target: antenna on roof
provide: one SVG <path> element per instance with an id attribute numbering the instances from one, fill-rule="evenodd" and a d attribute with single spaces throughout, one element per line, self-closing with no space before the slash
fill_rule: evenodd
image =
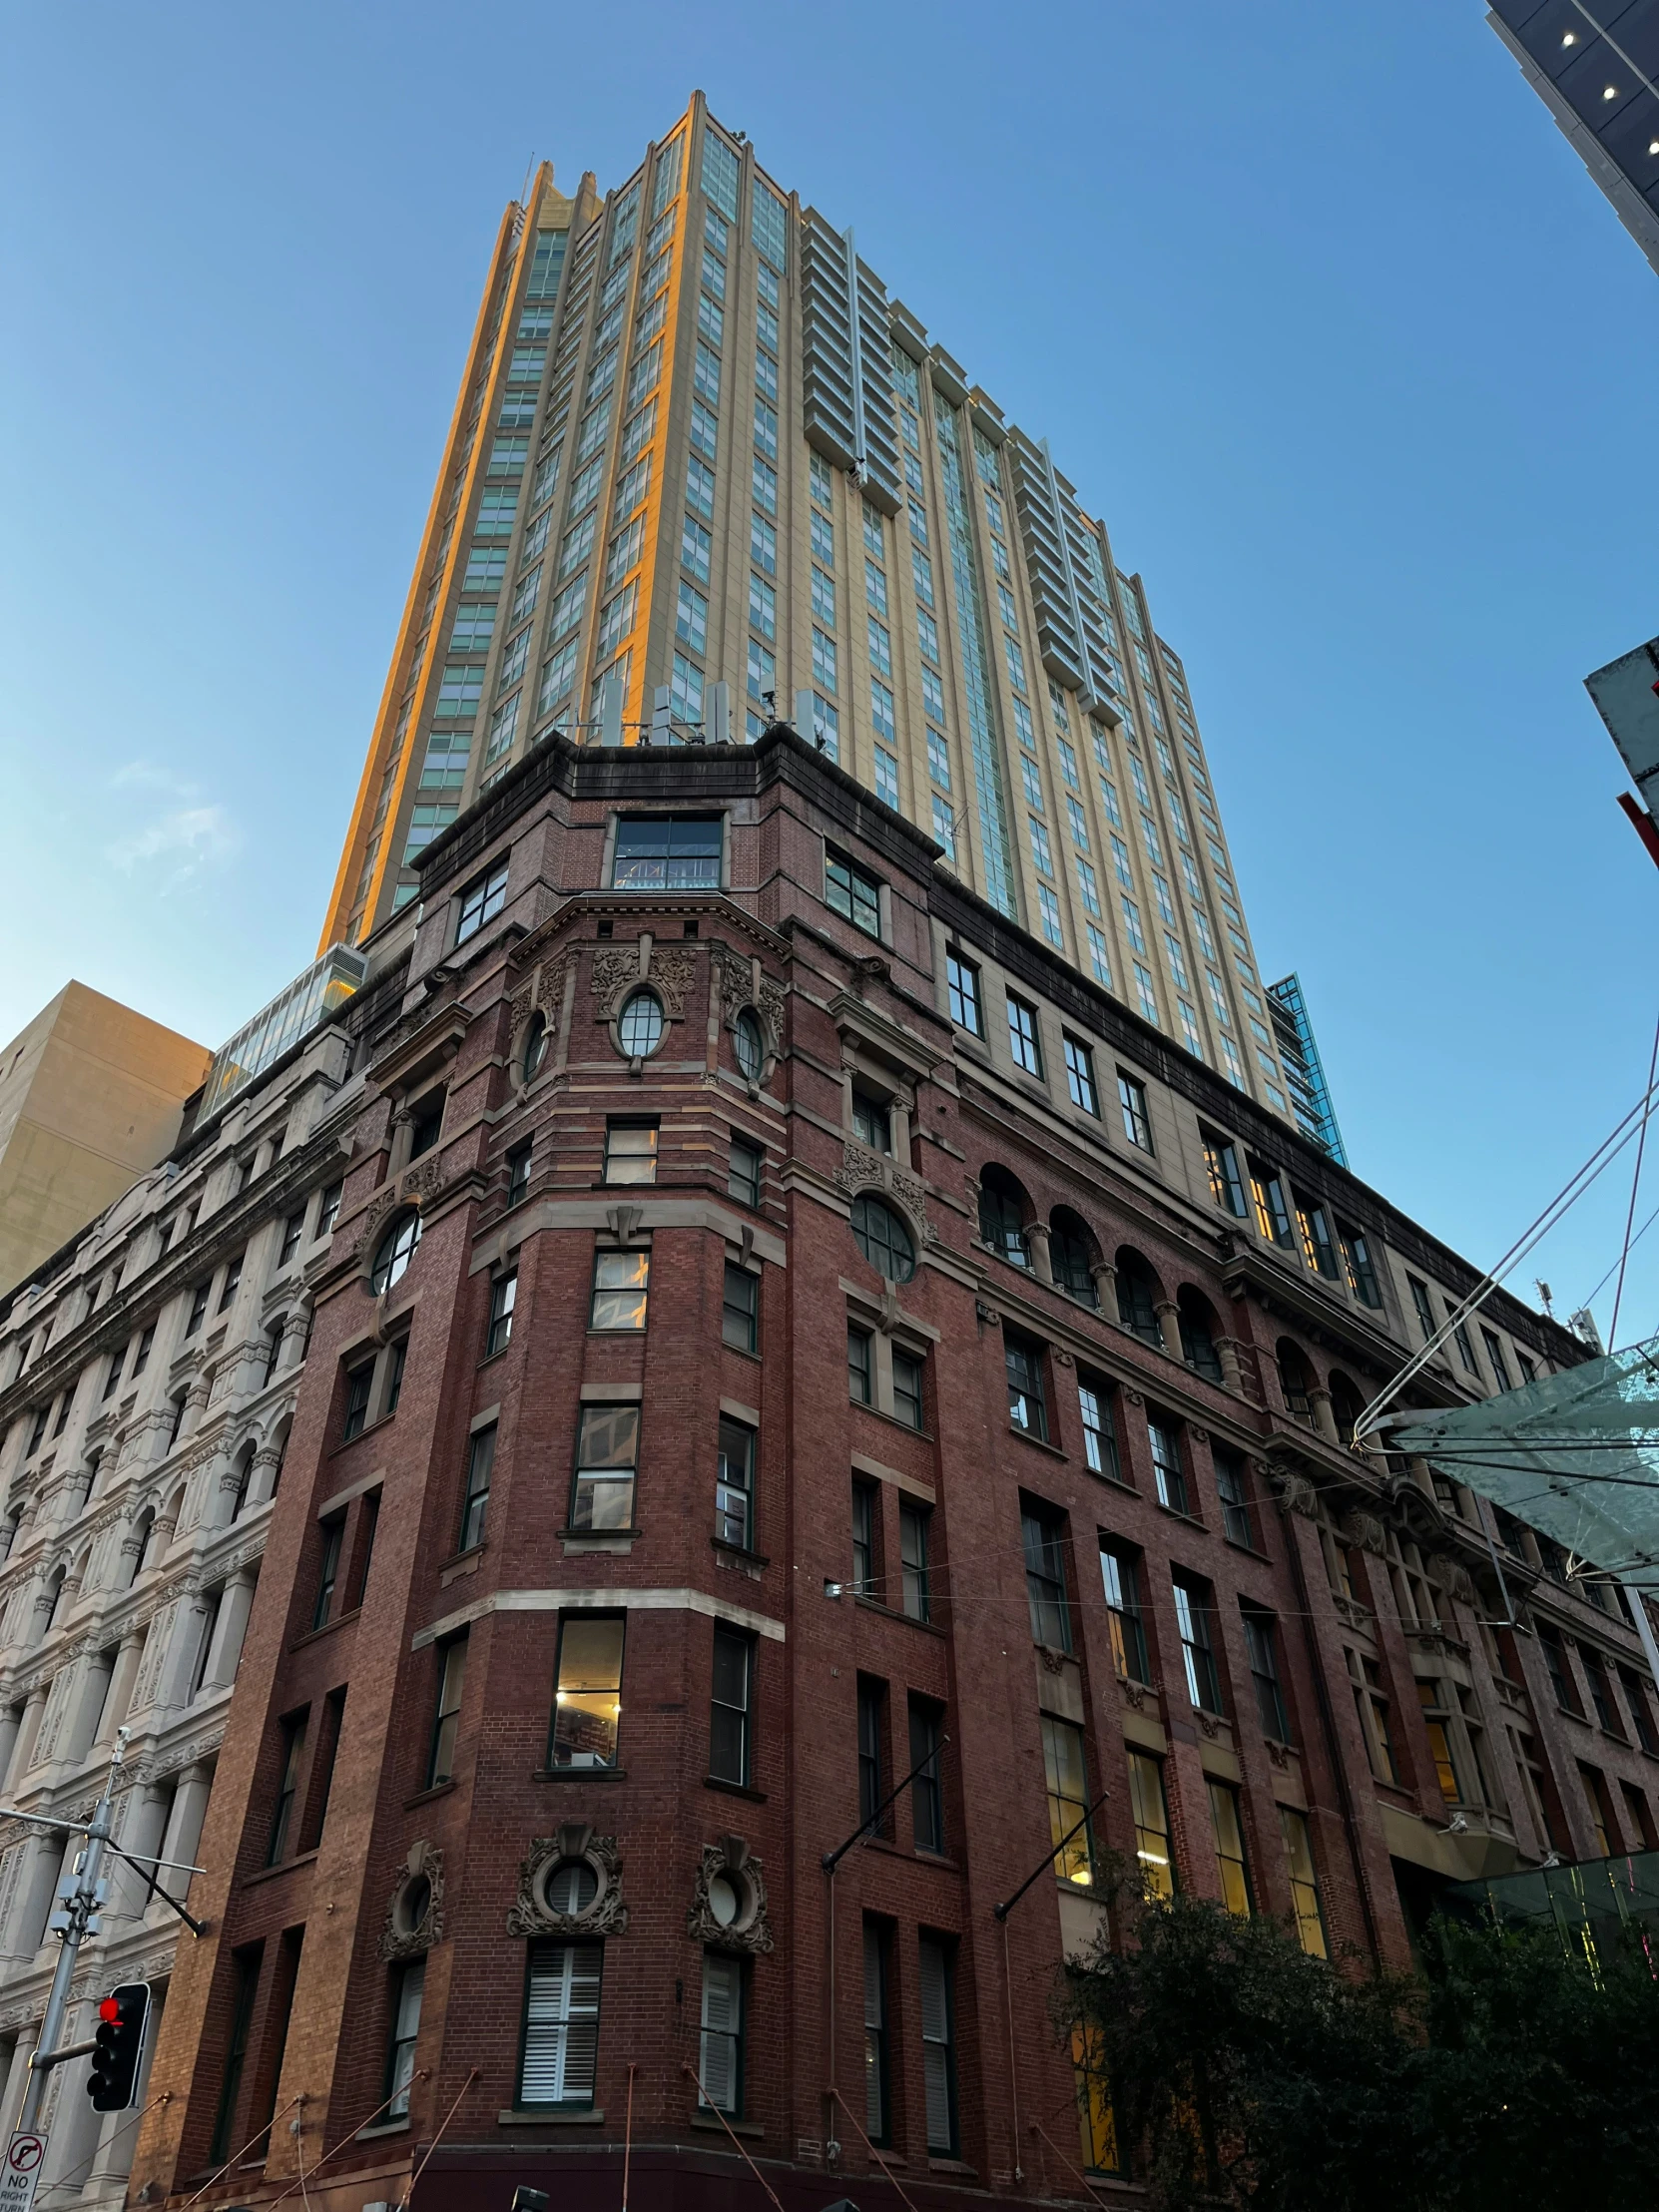
<path id="1" fill-rule="evenodd" d="M 519 205 L 527 207 L 530 184 L 536 168 L 536 158 L 532 150 L 528 161 L 524 179 L 518 198 Z"/>

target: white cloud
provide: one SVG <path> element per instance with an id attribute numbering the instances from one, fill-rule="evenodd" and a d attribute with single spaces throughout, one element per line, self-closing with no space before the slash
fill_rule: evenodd
<path id="1" fill-rule="evenodd" d="M 126 764 L 109 780 L 112 791 L 146 790 L 165 795 L 179 804 L 134 825 L 105 848 L 110 862 L 129 872 L 144 864 L 174 862 L 161 887 L 166 892 L 232 857 L 242 848 L 242 832 L 227 808 L 217 803 L 203 803 L 201 788 L 143 760 Z"/>

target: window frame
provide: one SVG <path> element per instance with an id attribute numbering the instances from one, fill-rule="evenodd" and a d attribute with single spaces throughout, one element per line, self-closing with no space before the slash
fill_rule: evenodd
<path id="1" fill-rule="evenodd" d="M 747 1791 L 752 1786 L 757 1666 L 757 1638 L 725 1621 L 716 1621 L 713 1628 L 710 1701 L 709 1780 Z M 721 1653 L 742 1666 L 742 1704 L 720 1696 Z M 722 1772 L 719 1763 L 722 1756 L 720 1715 L 737 1716 L 726 1724 L 730 1734 L 730 1748 L 735 1750 L 738 1773 Z"/>
<path id="2" fill-rule="evenodd" d="M 456 947 L 468 941 L 501 912 L 506 904 L 509 857 L 504 855 L 475 878 L 457 894 L 456 922 L 452 942 Z"/>

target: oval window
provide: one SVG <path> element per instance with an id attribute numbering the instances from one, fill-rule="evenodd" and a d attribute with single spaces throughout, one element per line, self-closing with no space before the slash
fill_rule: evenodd
<path id="1" fill-rule="evenodd" d="M 415 1878 L 406 1885 L 399 1899 L 397 1917 L 404 1935 L 414 1935 L 426 1919 L 431 1903 L 431 1890 L 429 1881 L 423 1876 Z"/>
<path id="2" fill-rule="evenodd" d="M 548 1028 L 546 1017 L 539 1011 L 531 1016 L 526 1033 L 522 1064 L 523 1080 L 528 1083 L 538 1074 L 545 1059 L 548 1047 Z"/>
<path id="3" fill-rule="evenodd" d="M 371 1289 L 375 1295 L 380 1295 L 395 1285 L 406 1271 L 420 1240 L 421 1224 L 418 1213 L 409 1213 L 393 1224 L 382 1240 L 375 1257 L 371 1275 Z"/>
<path id="4" fill-rule="evenodd" d="M 714 1877 L 709 1886 L 709 1905 L 711 1916 L 720 1928 L 731 1928 L 738 1919 L 742 1903 L 737 1886 L 728 1875 L 722 1874 Z"/>
<path id="5" fill-rule="evenodd" d="M 896 1283 L 911 1280 L 915 1271 L 914 1245 L 908 1230 L 895 1212 L 877 1197 L 865 1196 L 856 1199 L 851 1210 L 850 1225 L 854 1239 L 863 1258 L 886 1279 Z"/>
<path id="6" fill-rule="evenodd" d="M 618 1035 L 622 1051 L 629 1058 L 645 1058 L 655 1051 L 662 1039 L 665 1025 L 661 1003 L 649 990 L 638 990 L 631 995 L 623 1007 L 618 1022 Z"/>
<path id="7" fill-rule="evenodd" d="M 594 1868 L 585 1860 L 563 1860 L 553 1870 L 545 1883 L 545 1895 L 548 1908 L 553 1913 L 574 1917 L 585 1913 L 594 1903 L 598 1890 L 598 1879 Z"/>
<path id="8" fill-rule="evenodd" d="M 754 1011 L 746 1009 L 738 1017 L 735 1026 L 735 1053 L 740 1070 L 749 1082 L 758 1082 L 764 1065 L 765 1053 L 764 1039 L 759 1020 Z"/>

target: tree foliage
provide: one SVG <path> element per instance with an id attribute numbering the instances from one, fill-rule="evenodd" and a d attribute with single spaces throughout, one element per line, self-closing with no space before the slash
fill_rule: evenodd
<path id="1" fill-rule="evenodd" d="M 1570 1951 L 1556 1930 L 1435 1921 L 1424 1942 L 1419 1974 L 1376 1976 L 1352 1958 L 1339 1967 L 1304 1954 L 1295 1937 L 1269 1919 L 1238 1919 L 1207 1901 L 1178 1898 L 1170 1904 L 1118 1900 L 1123 1943 L 1102 1942 L 1068 1970 L 1059 2009 L 1064 2034 L 1081 2039 L 1109 2083 L 1119 2139 L 1159 2212 L 1221 2206 L 1276 2212 L 1576 2212 L 1587 2201 L 1655 2202 L 1659 2189 L 1659 1947 L 1630 1933 Z"/>

